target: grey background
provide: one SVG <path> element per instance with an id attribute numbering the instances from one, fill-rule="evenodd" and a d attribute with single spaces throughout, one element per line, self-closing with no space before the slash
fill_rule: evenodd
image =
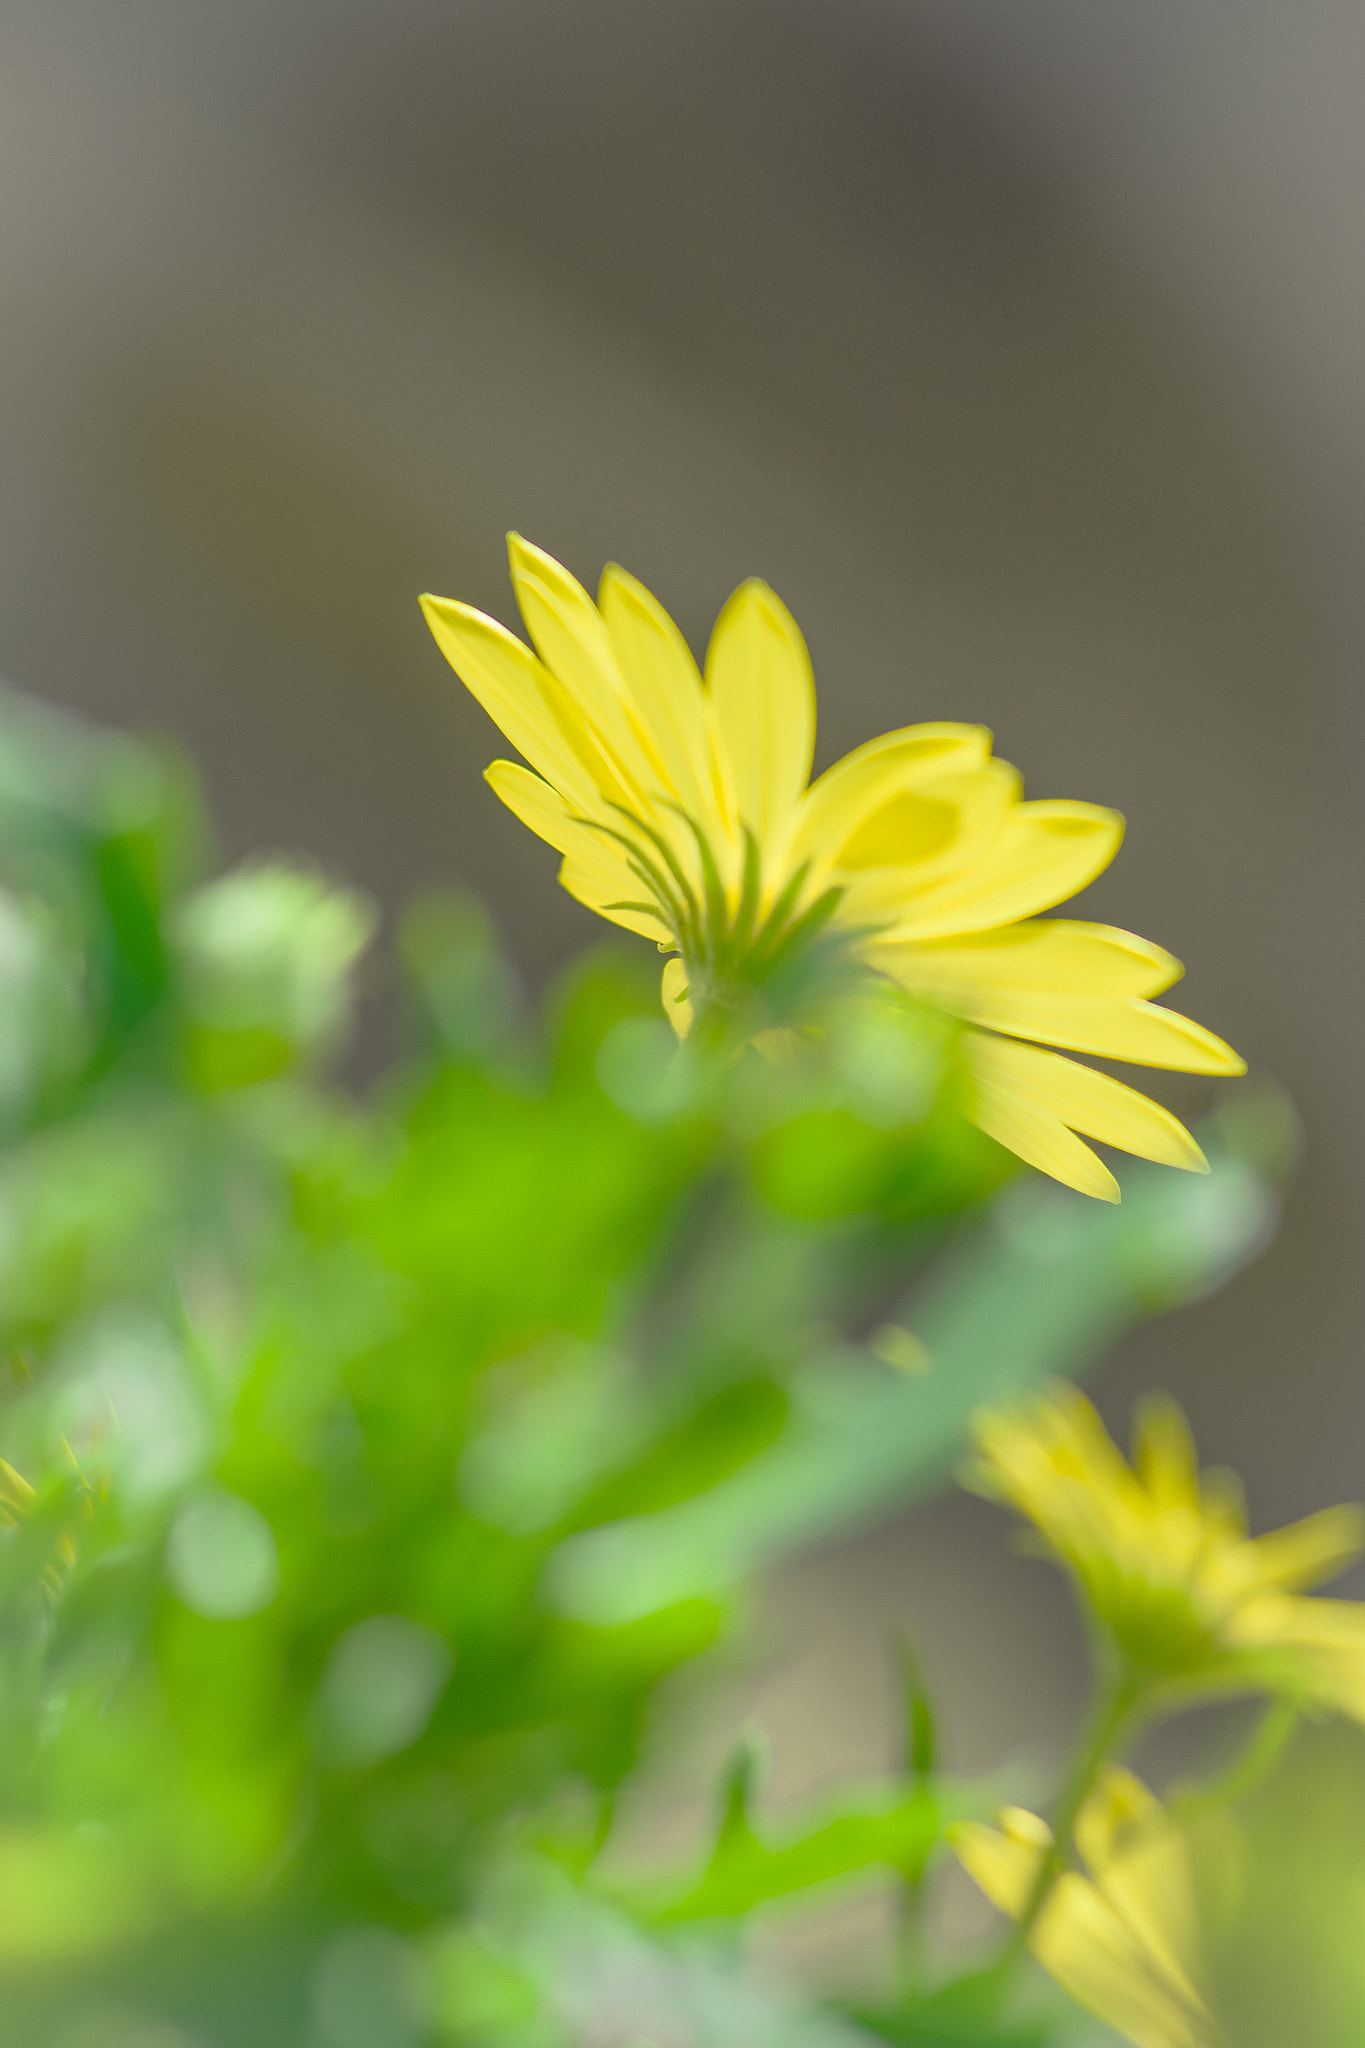
<path id="1" fill-rule="evenodd" d="M 13 680 L 105 718 L 177 734 L 205 766 L 226 849 L 298 848 L 398 905 L 418 887 L 457 880 L 485 895 L 532 982 L 593 935 L 592 921 L 554 887 L 552 861 L 479 782 L 497 738 L 427 640 L 414 599 L 427 586 L 511 616 L 501 535 L 515 524 L 590 581 L 615 556 L 651 583 L 699 648 L 727 591 L 748 572 L 768 576 L 804 626 L 820 680 L 821 762 L 882 728 L 926 716 L 985 720 L 1035 795 L 1085 796 L 1128 813 L 1128 845 L 1086 907 L 1165 943 L 1190 963 L 1180 1000 L 1293 1092 L 1308 1139 L 1281 1240 L 1230 1292 L 1133 1340 L 1100 1382 L 1111 1417 L 1153 1382 L 1186 1400 L 1209 1458 L 1240 1466 L 1262 1525 L 1365 1489 L 1362 1388 L 1359 756 L 1365 518 L 1365 12 L 1341 0 L 659 0 L 5 0 L 0 7 L 0 665 Z M 777 1735 L 779 1793 L 885 1748 L 884 1627 L 908 1615 L 926 1642 L 968 1763 L 1051 1737 L 1074 1703 L 1075 1641 L 1059 1588 L 1005 1551 L 991 1511 L 958 1501 L 793 1572 L 775 1594 L 757 1703 Z"/>

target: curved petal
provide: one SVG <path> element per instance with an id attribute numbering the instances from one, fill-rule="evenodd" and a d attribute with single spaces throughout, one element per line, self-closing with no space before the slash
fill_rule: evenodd
<path id="1" fill-rule="evenodd" d="M 1072 1871 L 1057 1880 L 1029 1942 L 1041 1963 L 1079 2003 L 1113 2025 L 1139 2048 L 1215 2048 L 1218 2033 L 1202 1999 L 1182 1972 L 1172 1974 L 1163 1955 L 1151 1952 L 1141 1936 L 1097 1889 Z"/>
<path id="2" fill-rule="evenodd" d="M 1170 957 L 1121 932 L 1102 938 L 1084 936 L 1088 928 L 1074 925 L 1059 938 L 1014 940 L 1011 931 L 966 936 L 957 946 L 899 944 L 881 939 L 868 949 L 872 961 L 914 994 L 951 1015 L 992 1030 L 1069 1050 L 1181 1071 L 1233 1075 L 1245 1072 L 1245 1061 L 1214 1033 L 1179 1014 L 1135 996 L 1102 992 L 1106 981 L 1115 988 L 1175 964 Z M 1069 960 L 1077 980 L 1068 988 L 1063 970 Z M 1031 958 L 1038 966 L 1032 985 L 1024 978 Z M 1089 927 L 1089 932 L 1107 934 L 1111 928 Z M 1058 971 L 1050 972 L 1048 947 Z M 1006 979 L 1017 962 L 1017 978 Z"/>
<path id="3" fill-rule="evenodd" d="M 613 922 L 660 942 L 667 942 L 672 934 L 663 913 L 640 907 L 653 897 L 649 886 L 631 866 L 624 850 L 610 835 L 573 816 L 556 790 L 536 776 L 512 762 L 496 761 L 485 772 L 485 778 L 503 802 L 526 826 L 566 857 L 558 879 L 571 895 Z"/>
<path id="4" fill-rule="evenodd" d="M 1324 1510 L 1277 1531 L 1249 1542 L 1261 1584 L 1292 1593 L 1327 1581 L 1355 1561 L 1365 1547 L 1365 1516 L 1357 1506 L 1341 1506 Z"/>
<path id="5" fill-rule="evenodd" d="M 623 780 L 643 794 L 658 775 L 628 710 L 608 630 L 591 597 L 568 571 L 542 550 L 513 533 L 507 537 L 513 585 L 524 620 L 545 665 L 561 681 Z"/>
<path id="6" fill-rule="evenodd" d="M 854 886 L 879 917 L 898 922 L 906 904 L 937 883 L 972 870 L 1000 836 L 1019 800 L 1020 781 L 1017 771 L 1004 761 L 990 760 L 973 769 L 909 787 L 884 786 L 880 802 L 868 810 L 848 840 L 830 850 L 831 872 Z"/>
<path id="7" fill-rule="evenodd" d="M 680 1039 L 686 1037 L 693 1021 L 693 1007 L 688 997 L 689 984 L 687 968 L 683 960 L 676 955 L 664 965 L 661 983 L 661 998 L 667 1018 Z"/>
<path id="8" fill-rule="evenodd" d="M 759 579 L 750 579 L 732 595 L 717 620 L 706 659 L 706 681 L 738 818 L 752 830 L 766 856 L 777 852 L 788 836 L 793 810 L 809 776 L 815 733 L 815 691 L 809 656 L 798 627 L 779 598 Z"/>
<path id="9" fill-rule="evenodd" d="M 1020 1809 L 1010 1813 L 1016 1825 L 1011 1833 L 977 1822 L 962 1823 L 952 1829 L 951 1840 L 954 1853 L 975 1882 L 998 1909 L 1016 1919 L 1023 1910 L 1036 1876 L 1040 1858 L 1051 1843 L 1051 1835 L 1044 1822 Z M 1034 1829 L 1025 1832 L 1023 1822 L 1034 1821 Z"/>
<path id="10" fill-rule="evenodd" d="M 1053 1178 L 1084 1193 L 1116 1203 L 1121 1199 L 1117 1182 L 1095 1153 L 1062 1122 L 1055 1112 L 1020 1083 L 1008 1063 L 995 1058 L 996 1041 L 983 1034 L 967 1033 L 963 1043 L 973 1085 L 972 1120 L 986 1133 L 1026 1162 Z"/>
<path id="11" fill-rule="evenodd" d="M 663 947 L 676 943 L 675 936 L 663 920 L 648 908 L 648 900 L 638 879 L 632 876 L 619 880 L 608 879 L 592 863 L 568 856 L 561 865 L 558 880 L 567 893 L 596 914 Z M 623 887 L 633 892 L 623 896 L 619 892 Z"/>
<path id="12" fill-rule="evenodd" d="M 1169 1111 L 1113 1077 L 1033 1046 L 986 1034 L 968 1033 L 968 1056 L 978 1089 L 983 1085 L 1040 1115 L 1055 1119 L 1070 1129 L 1143 1158 L 1192 1171 L 1208 1172 L 1208 1163 L 1193 1137 Z"/>
<path id="13" fill-rule="evenodd" d="M 484 772 L 484 779 L 521 822 L 564 855 L 591 856 L 598 852 L 614 851 L 614 843 L 607 833 L 599 832 L 572 811 L 558 790 L 540 777 L 512 762 L 496 759 Z M 603 812 L 603 824 L 611 824 L 611 812 Z M 600 803 L 592 807 L 602 813 Z"/>
<path id="14" fill-rule="evenodd" d="M 1006 820 L 999 835 L 969 872 L 955 873 L 907 898 L 889 936 L 926 939 L 988 929 L 1034 916 L 1075 895 L 1110 864 L 1121 842 L 1124 822 L 1118 813 L 1099 806 L 1062 800 L 1019 803 Z"/>
<path id="15" fill-rule="evenodd" d="M 683 808 L 703 826 L 714 829 L 715 802 L 702 680 L 694 658 L 675 622 L 647 589 L 619 565 L 609 563 L 601 579 L 598 602 L 628 701 L 657 755 L 661 770 Z"/>
<path id="16" fill-rule="evenodd" d="M 497 621 L 462 603 L 426 594 L 420 599 L 424 615 L 442 653 L 478 702 L 527 761 L 573 803 L 585 808 L 595 800 L 600 783 L 584 761 L 584 746 L 592 746 L 585 731 L 575 747 L 550 701 L 553 681 L 531 650 Z"/>
<path id="17" fill-rule="evenodd" d="M 940 995 L 1008 1002 L 1011 997 L 1057 996 L 1110 998 L 1149 997 L 1171 986 L 1183 972 L 1180 962 L 1162 948 L 1120 928 L 1078 921 L 1039 919 L 932 941 L 878 944 L 873 955 L 899 980 L 937 1002 Z"/>
<path id="18" fill-rule="evenodd" d="M 1217 1035 L 1181 1014 L 1142 1000 L 1118 1001 L 1043 999 L 1034 1028 L 1020 1033 L 1072 1051 L 1174 1070 L 1229 1076 L 1246 1073 L 1246 1062 Z"/>
<path id="19" fill-rule="evenodd" d="M 1176 1402 L 1158 1395 L 1145 1401 L 1139 1410 L 1134 1435 L 1133 1466 L 1158 1516 L 1203 1517 L 1203 1501 L 1197 1457 L 1188 1422 Z"/>
<path id="20" fill-rule="evenodd" d="M 888 797 L 982 765 L 989 755 L 991 733 L 984 727 L 939 723 L 907 727 L 870 741 L 835 763 L 810 788 L 801 800 L 791 856 L 796 863 L 807 858 L 835 858 L 834 850 L 843 847 Z"/>

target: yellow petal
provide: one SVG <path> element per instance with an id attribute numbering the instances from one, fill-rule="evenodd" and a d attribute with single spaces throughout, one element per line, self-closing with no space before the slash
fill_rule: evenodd
<path id="1" fill-rule="evenodd" d="M 1248 1543 L 1262 1584 L 1293 1592 L 1325 1582 L 1347 1567 L 1365 1548 L 1365 1514 L 1355 1505 L 1329 1508 Z"/>
<path id="2" fill-rule="evenodd" d="M 889 943 L 886 948 L 895 978 L 936 1000 L 937 993 L 989 991 L 994 999 L 1001 993 L 1146 998 L 1169 987 L 1183 971 L 1179 962 L 1163 949 L 1131 933 L 1109 926 L 1078 921 L 1037 919 L 994 929 L 925 942 Z"/>
<path id="3" fill-rule="evenodd" d="M 421 600 L 424 614 L 440 649 L 468 689 L 520 753 L 577 808 L 588 808 L 598 793 L 598 781 L 585 767 L 581 749 L 572 745 L 549 699 L 546 686 L 553 683 L 529 648 L 495 620 L 466 605 L 427 594 Z"/>
<path id="4" fill-rule="evenodd" d="M 546 667 L 558 679 L 627 790 L 638 798 L 656 791 L 660 775 L 629 712 L 608 630 L 592 599 L 572 575 L 545 552 L 514 533 L 507 536 L 512 579 L 523 618 Z"/>
<path id="5" fill-rule="evenodd" d="M 1216 1034 L 1178 1013 L 1145 1001 L 1071 1000 L 1057 997 L 1039 999 L 1027 1022 L 1018 1003 L 1014 1028 L 1022 1035 L 1074 1051 L 1172 1070 L 1230 1076 L 1246 1073 L 1246 1062 Z"/>
<path id="6" fill-rule="evenodd" d="M 1237 1617 L 1236 1638 L 1288 1657 L 1294 1688 L 1309 1699 L 1365 1722 L 1365 1608 L 1358 1602 L 1273 1595 Z"/>
<path id="7" fill-rule="evenodd" d="M 1038 1832 L 1031 1840 L 1020 1826 L 1009 1832 L 977 1823 L 965 1823 L 952 1828 L 951 1845 L 960 1862 L 993 1904 L 1011 1917 L 1018 1918 L 1025 1906 L 1037 1872 L 1039 1862 L 1052 1837 L 1043 1822 L 1037 1821 Z"/>
<path id="8" fill-rule="evenodd" d="M 707 656 L 706 681 L 738 816 L 754 833 L 765 853 L 786 841 L 794 808 L 809 776 L 815 732 L 815 690 L 808 653 L 798 628 L 779 598 L 763 582 L 751 578 L 732 595 L 716 623 Z"/>
<path id="9" fill-rule="evenodd" d="M 1197 1458 L 1190 1430 L 1182 1411 L 1168 1398 L 1157 1396 L 1143 1402 L 1138 1411 L 1134 1435 L 1134 1467 L 1158 1513 L 1201 1513 L 1203 1506 Z"/>
<path id="10" fill-rule="evenodd" d="M 664 965 L 661 983 L 661 999 L 669 1021 L 680 1039 L 686 1037 L 693 1021 L 693 1007 L 688 997 L 688 972 L 682 959 L 675 956 Z"/>
<path id="11" fill-rule="evenodd" d="M 1072 1050 L 1185 1071 L 1230 1074 L 1245 1072 L 1245 1063 L 1226 1043 L 1190 1019 L 1122 990 L 1169 983 L 1179 969 L 1171 955 L 1113 927 L 1042 921 L 921 944 L 879 939 L 868 951 L 872 961 L 913 993 L 951 1015 L 990 1029 Z"/>
<path id="12" fill-rule="evenodd" d="M 1020 803 L 1009 814 L 998 837 L 970 870 L 954 874 L 906 899 L 892 936 L 924 939 L 993 928 L 1032 916 L 1074 896 L 1110 864 L 1122 839 L 1123 821 L 1119 813 L 1093 805 L 1062 800 Z"/>
<path id="13" fill-rule="evenodd" d="M 1044 1966 L 1077 2001 L 1111 2024 L 1140 2048 L 1213 2048 L 1218 2038 L 1206 2006 L 1187 1982 L 1169 1977 L 1160 1957 L 1154 1956 L 1098 1890 L 1074 1872 L 1068 1872 L 1055 1885 L 1029 1943 Z"/>
<path id="14" fill-rule="evenodd" d="M 642 584 L 617 565 L 610 563 L 602 575 L 598 601 L 625 690 L 640 727 L 653 744 L 662 770 L 683 808 L 703 827 L 714 829 L 715 801 L 701 676 L 685 640 L 668 613 Z"/>
<path id="15" fill-rule="evenodd" d="M 1149 1788 L 1132 1771 L 1111 1764 L 1104 1766 L 1079 1813 L 1074 1832 L 1077 1848 L 1093 1874 L 1102 1873 L 1131 1839 L 1134 1831 L 1153 1827 L 1164 1819 L 1164 1809 Z"/>
<path id="16" fill-rule="evenodd" d="M 540 777 L 512 762 L 496 759 L 485 771 L 485 780 L 523 824 L 563 854 L 625 862 L 608 830 L 599 830 L 572 811 L 559 791 Z M 604 827 L 615 827 L 615 817 L 597 801 L 590 814 L 600 815 Z"/>
<path id="17" fill-rule="evenodd" d="M 569 894 L 611 921 L 660 943 L 672 937 L 662 914 L 621 906 L 651 900 L 647 884 L 630 865 L 624 848 L 606 832 L 600 831 L 572 816 L 560 795 L 540 778 L 511 762 L 495 761 L 485 772 L 485 779 L 503 801 L 525 825 L 566 857 L 558 878 Z"/>
<path id="18" fill-rule="evenodd" d="M 1197 1913 L 1188 1845 L 1159 1801 L 1132 1771 L 1107 1763 L 1078 1817 L 1075 1832 L 1076 1845 L 1095 1877 L 1097 1891 L 1125 1928 L 1151 1982 L 1160 1984 L 1187 2017 L 1204 2013 L 1203 2001 L 1193 1979 L 1197 1963 Z"/>
<path id="19" fill-rule="evenodd" d="M 943 723 L 912 726 L 879 737 L 841 759 L 812 785 L 802 800 L 792 850 L 793 863 L 825 857 L 830 863 L 888 797 L 902 791 L 913 791 L 942 778 L 984 764 L 989 752 L 990 735 L 986 728 Z"/>
<path id="20" fill-rule="evenodd" d="M 1051 1110 L 1036 1100 L 1036 1089 L 1022 1082 L 1009 1061 L 998 1058 L 996 1049 L 1008 1042 L 969 1032 L 964 1039 L 964 1048 L 974 1084 L 971 1117 L 978 1127 L 1030 1165 L 1081 1192 L 1116 1203 L 1121 1198 L 1118 1184 L 1104 1164 Z"/>
<path id="21" fill-rule="evenodd" d="M 966 1035 L 965 1046 L 979 1093 L 982 1087 L 1084 1135 L 1156 1162 L 1206 1173 L 1208 1163 L 1192 1136 L 1168 1110 L 1112 1077 L 1041 1049 L 974 1031 Z"/>
<path id="22" fill-rule="evenodd" d="M 1054 1886 L 1029 1942 L 1044 1965 L 1083 2004 L 1148 2048 L 1213 2048 L 1212 2021 L 1180 1953 L 1191 1941 L 1193 1918 L 1187 1872 L 1159 1805 L 1131 1774 L 1112 1769 L 1087 1804 L 1078 1833 L 1087 1833 L 1086 1847 L 1116 1886 L 1109 1892 L 1074 1873 L 1065 1873 Z M 998 1830 L 972 1823 L 952 1830 L 953 1847 L 967 1871 L 1001 1910 L 1017 1918 L 1023 1909 L 1051 1835 L 1035 1815 L 1011 1809 Z M 1138 1835 L 1136 1853 L 1114 1860 L 1112 1846 Z M 1159 1864 L 1147 1854 L 1149 1844 L 1160 1852 Z"/>
<path id="23" fill-rule="evenodd" d="M 587 908 L 622 928 L 634 932 L 660 946 L 676 943 L 671 928 L 644 906 L 647 901 L 636 879 L 608 880 L 592 865 L 568 856 L 562 864 L 558 876 L 560 885 Z M 634 893 L 622 895 L 622 888 L 629 888 Z"/>
<path id="24" fill-rule="evenodd" d="M 831 849 L 832 869 L 840 883 L 852 882 L 859 915 L 871 922 L 894 925 L 921 889 L 930 890 L 937 878 L 969 871 L 1000 836 L 1011 810 L 1018 806 L 1019 774 L 1006 762 L 990 760 L 973 769 L 903 788 L 885 781 L 880 796 L 843 844 Z"/>

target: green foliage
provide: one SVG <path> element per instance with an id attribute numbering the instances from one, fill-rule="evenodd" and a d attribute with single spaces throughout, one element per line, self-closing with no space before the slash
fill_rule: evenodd
<path id="1" fill-rule="evenodd" d="M 434 2041 L 526 2048 L 649 2037 L 659 2009 L 682 2042 L 847 2042 L 852 2023 L 758 1994 L 717 1932 L 758 1908 L 871 1873 L 917 1883 L 948 1819 L 984 1809 L 985 1795 L 935 1780 L 924 1715 L 910 1771 L 776 1832 L 754 1816 L 742 1772 L 703 1866 L 609 1885 L 595 1867 L 619 1790 L 643 1758 L 659 1681 L 726 1633 L 735 1588 L 780 1554 L 884 1513 L 944 1478 L 979 1398 L 1084 1360 L 1140 1315 L 1217 1284 L 1264 1236 L 1272 1204 L 1259 1169 L 1225 1146 L 1209 1182 L 1135 1168 L 1119 1211 L 1022 1184 L 992 1204 L 1009 1162 L 958 1115 L 952 1033 L 903 1002 L 853 1005 L 814 1048 L 775 1047 L 712 1071 L 678 1053 L 658 1010 L 656 971 L 626 953 L 590 957 L 529 1017 L 480 912 L 453 898 L 420 905 L 399 932 L 406 1044 L 392 1074 L 364 1100 L 326 1080 L 350 1015 L 352 969 L 375 924 L 367 904 L 302 867 L 262 862 L 213 879 L 192 779 L 174 757 L 0 701 L 0 1453 L 14 1471 L 0 1492 L 0 1973 L 13 2048 L 408 2048 Z M 609 1984 L 634 1986 L 634 2031 L 603 2032 Z"/>

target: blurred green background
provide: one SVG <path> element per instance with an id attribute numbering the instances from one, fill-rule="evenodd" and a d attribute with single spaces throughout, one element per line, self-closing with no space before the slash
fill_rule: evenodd
<path id="1" fill-rule="evenodd" d="M 419 888 L 462 884 L 487 903 L 523 983 L 537 989 L 590 938 L 590 919 L 553 887 L 552 864 L 479 783 L 496 738 L 429 645 L 413 597 L 428 586 L 510 616 L 501 533 L 516 524 L 590 580 L 615 555 L 653 586 L 697 644 L 742 574 L 767 575 L 806 630 L 821 690 L 821 762 L 873 732 L 920 716 L 984 719 L 1035 795 L 1081 795 L 1129 814 L 1128 844 L 1085 908 L 1162 941 L 1189 962 L 1188 1006 L 1289 1089 L 1305 1123 L 1305 1154 L 1275 1246 L 1232 1290 L 1121 1342 L 1098 1390 L 1117 1421 L 1137 1386 L 1167 1385 L 1188 1404 L 1205 1454 L 1243 1470 L 1260 1526 L 1364 1490 L 1359 1353 L 1365 1088 L 1358 1071 L 1358 702 L 1363 434 L 1359 89 L 1365 24 L 1347 5 L 930 4 L 930 0 L 675 0 L 656 8 L 571 0 L 24 4 L 0 7 L 0 664 L 13 681 L 122 725 L 155 726 L 195 749 L 228 852 L 299 851 L 373 894 L 391 920 Z M 740 1681 L 699 1738 L 680 1813 L 750 1715 L 771 1731 L 778 1802 L 889 1755 L 888 1629 L 909 1622 L 931 1661 L 962 1765 L 992 1764 L 1021 1739 L 1049 1755 L 1076 1704 L 1080 1644 L 1059 1588 L 1033 1567 L 1000 1559 L 997 1517 L 958 1499 L 782 1568 L 767 1597 L 763 1670 Z M 369 967 L 355 1074 L 382 1066 L 402 1009 L 391 969 Z M 1199 1090 L 1172 1083 L 1172 1105 L 1199 1114 Z"/>

